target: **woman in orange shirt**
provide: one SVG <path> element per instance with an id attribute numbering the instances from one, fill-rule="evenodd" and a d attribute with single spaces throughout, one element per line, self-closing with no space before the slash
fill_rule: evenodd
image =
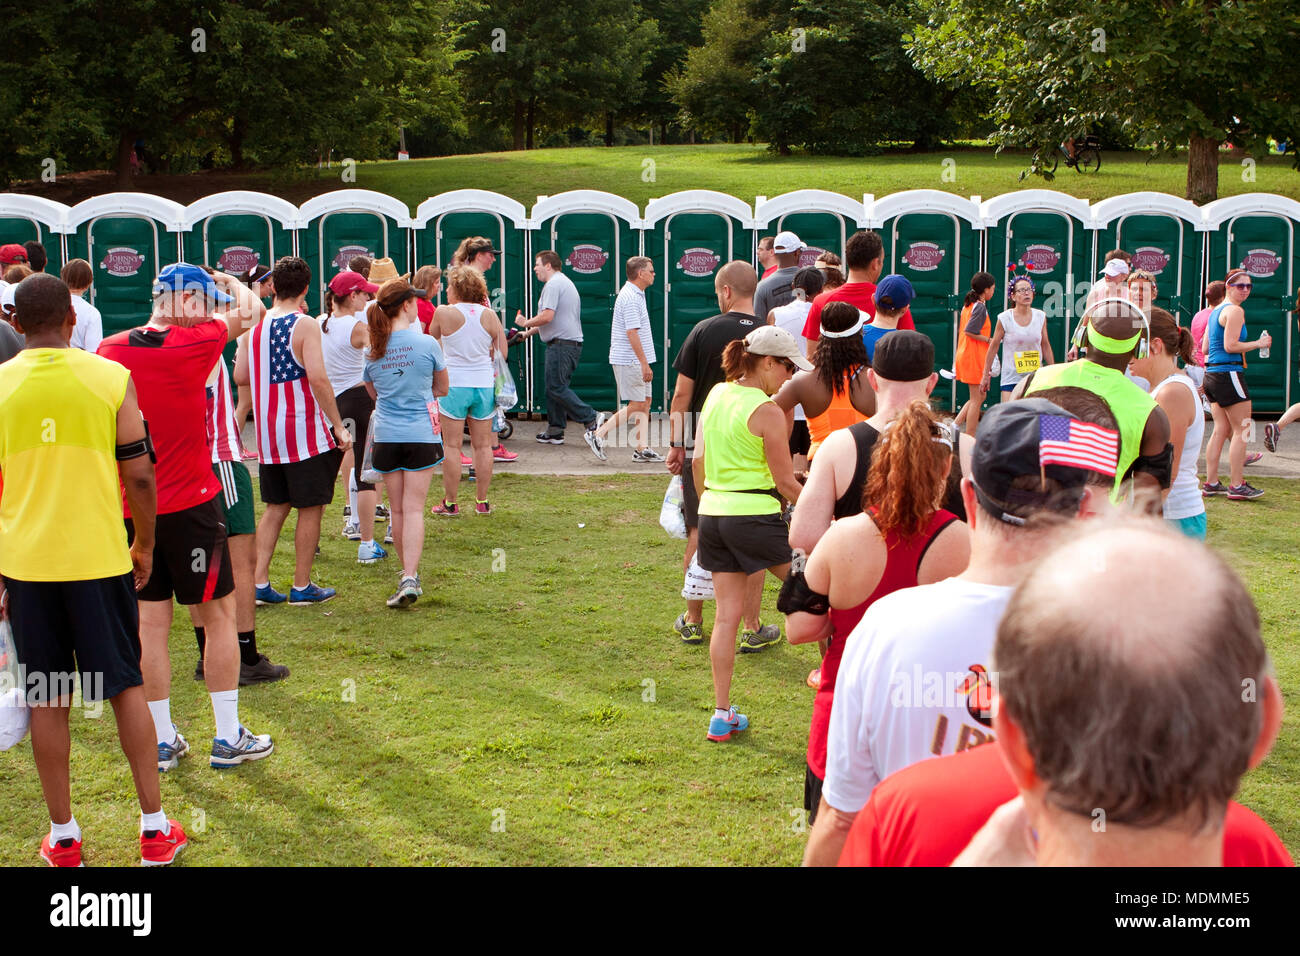
<path id="1" fill-rule="evenodd" d="M 971 278 L 971 289 L 966 294 L 960 320 L 955 362 L 956 380 L 966 386 L 966 401 L 956 417 L 956 421 L 968 435 L 975 435 L 987 394 L 981 387 L 982 374 L 991 336 L 991 324 L 986 304 L 994 294 L 996 279 L 989 273 L 981 270 Z"/>

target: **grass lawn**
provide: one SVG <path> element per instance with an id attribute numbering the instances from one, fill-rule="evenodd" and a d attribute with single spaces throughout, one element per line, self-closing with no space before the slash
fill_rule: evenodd
<path id="1" fill-rule="evenodd" d="M 253 730 L 274 735 L 278 751 L 267 760 L 222 773 L 207 767 L 211 715 L 207 694 L 191 677 L 196 653 L 188 619 L 178 613 L 172 636 L 173 714 L 194 752 L 162 780 L 165 808 L 193 834 L 183 861 L 189 865 L 588 864 L 795 865 L 805 842 L 794 828 L 802 802 L 803 759 L 812 695 L 804 683 L 816 650 L 783 645 L 736 660 L 735 699 L 753 726 L 733 744 L 711 745 L 703 739 L 712 701 L 707 648 L 683 646 L 667 627 L 680 609 L 680 545 L 656 526 L 663 478 L 634 476 L 584 478 L 503 476 L 495 484 L 493 518 L 428 522 L 423 577 L 425 597 L 408 612 L 390 611 L 382 603 L 395 584 L 394 559 L 372 568 L 355 564 L 355 546 L 338 537 L 340 504 L 332 506 L 316 579 L 339 588 L 341 596 L 319 608 L 271 608 L 259 610 L 259 644 L 294 673 L 285 683 L 245 689 L 240 716 Z M 1300 521 L 1300 489 L 1293 481 L 1260 479 L 1269 495 L 1249 505 L 1212 500 L 1209 533 L 1250 581 L 1290 710 L 1280 743 L 1265 764 L 1246 778 L 1240 798 L 1267 819 L 1295 854 L 1300 848 L 1300 640 L 1292 604 L 1297 588 L 1293 530 Z M 88 865 L 127 865 L 136 861 L 138 812 L 111 719 L 88 720 L 73 711 L 73 804 L 84 831 Z M 27 741 L 0 757 L 0 782 L 8 817 L 0 843 L 0 865 L 31 865 L 48 823 Z M 286 534 L 274 565 L 272 582 L 287 586 L 291 554 Z M 765 601 L 765 619 L 776 621 L 774 583 Z"/>
<path id="2" fill-rule="evenodd" d="M 772 197 L 797 189 L 813 187 L 839 192 L 858 200 L 867 192 L 879 197 L 907 189 L 928 188 L 987 198 L 1024 188 L 1054 188 L 1091 201 L 1133 191 L 1154 190 L 1183 196 L 1186 176 L 1186 155 L 1150 162 L 1146 153 L 1105 152 L 1100 173 L 1083 175 L 1062 166 L 1052 184 L 1036 176 L 1018 181 L 1030 158 L 1023 150 L 997 155 L 991 147 L 961 147 L 925 153 L 898 152 L 863 158 L 776 156 L 760 145 L 666 146 L 662 147 L 566 148 L 358 164 L 354 183 L 343 183 L 339 165 L 330 170 L 307 169 L 288 174 L 215 172 L 186 176 L 142 176 L 135 187 L 186 203 L 215 191 L 246 188 L 271 192 L 296 203 L 330 189 L 350 187 L 370 189 L 397 197 L 413 210 L 426 198 L 458 188 L 481 188 L 513 197 L 530 209 L 537 197 L 573 189 L 596 189 L 622 196 L 642 207 L 649 199 L 686 189 L 703 188 L 731 194 L 753 204 L 756 195 Z M 1224 153 L 1220 165 L 1220 197 L 1258 190 L 1300 198 L 1300 178 L 1287 157 L 1271 156 L 1258 162 L 1253 183 L 1243 182 L 1240 160 Z M 27 184 L 54 199 L 72 203 L 98 192 L 115 191 L 111 175 L 83 180 L 64 176 L 54 185 Z"/>

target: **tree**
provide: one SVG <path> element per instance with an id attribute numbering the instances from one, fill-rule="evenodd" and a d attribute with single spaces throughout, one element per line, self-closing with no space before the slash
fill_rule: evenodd
<path id="1" fill-rule="evenodd" d="M 690 49 L 702 43 L 702 9 L 698 0 L 641 0 L 641 6 L 647 16 L 652 17 L 657 22 L 658 40 L 652 47 L 641 78 L 642 96 L 627 106 L 627 113 L 633 119 L 661 126 L 661 140 L 667 140 L 667 126 L 677 119 L 678 110 L 667 84 L 668 78 L 684 65 Z"/>
<path id="2" fill-rule="evenodd" d="M 770 19 L 755 12 L 752 0 L 716 0 L 703 18 L 701 27 L 702 45 L 690 50 L 683 65 L 667 77 L 665 83 L 685 125 L 696 128 L 707 134 L 725 134 L 737 143 L 748 128 L 757 93 L 752 84 L 755 63 L 772 28 Z"/>
<path id="3" fill-rule="evenodd" d="M 970 82 L 988 96 L 998 144 L 1028 146 L 1037 151 L 1029 171 L 1043 173 L 1037 157 L 1046 156 L 1060 141 L 1104 120 L 1115 120 L 1134 132 L 1137 145 L 1169 149 L 1182 144 L 1188 148 L 1186 198 L 1202 204 L 1217 197 L 1218 149 L 1226 140 L 1257 154 L 1266 154 L 1268 137 L 1293 138 L 1300 125 L 1300 90 L 1293 55 L 1300 41 L 1300 10 L 1293 0 L 1135 0 L 1079 6 L 1075 12 L 1049 0 L 918 0 L 928 21 L 915 32 L 911 48 L 920 67 L 934 79 Z"/>

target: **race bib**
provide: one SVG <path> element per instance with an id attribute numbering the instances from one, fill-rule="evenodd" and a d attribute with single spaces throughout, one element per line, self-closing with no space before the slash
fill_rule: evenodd
<path id="1" fill-rule="evenodd" d="M 1028 350 L 1026 351 L 1016 351 L 1014 355 L 1015 369 L 1018 374 L 1022 375 L 1026 375 L 1037 370 L 1040 365 L 1040 352 L 1037 350 Z"/>

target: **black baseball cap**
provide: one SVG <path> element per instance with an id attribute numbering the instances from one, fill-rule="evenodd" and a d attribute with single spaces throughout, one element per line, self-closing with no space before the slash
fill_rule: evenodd
<path id="1" fill-rule="evenodd" d="M 493 243 L 489 241 L 469 245 L 466 249 L 466 257 L 468 259 L 485 252 L 490 252 L 495 255 L 501 255 L 502 251 L 494 247 Z"/>
<path id="2" fill-rule="evenodd" d="M 876 343 L 872 361 L 872 368 L 878 376 L 890 381 L 909 382 L 926 379 L 934 372 L 935 352 L 933 344 L 929 337 L 913 330 L 896 330 L 883 335 Z"/>
<path id="3" fill-rule="evenodd" d="M 1078 417 L 1046 399 L 1028 398 L 994 406 L 981 420 L 971 463 L 971 477 L 981 506 L 989 513 L 1005 523 L 1022 526 L 1036 512 L 1049 512 L 1061 515 L 1076 515 L 1091 471 L 1058 464 L 1040 465 L 1042 416 L 1055 416 L 1080 421 Z M 1025 476 L 1045 476 L 1061 484 L 1061 490 L 1039 491 L 1011 487 L 1015 480 Z M 897 334 L 892 332 L 880 344 Z"/>

